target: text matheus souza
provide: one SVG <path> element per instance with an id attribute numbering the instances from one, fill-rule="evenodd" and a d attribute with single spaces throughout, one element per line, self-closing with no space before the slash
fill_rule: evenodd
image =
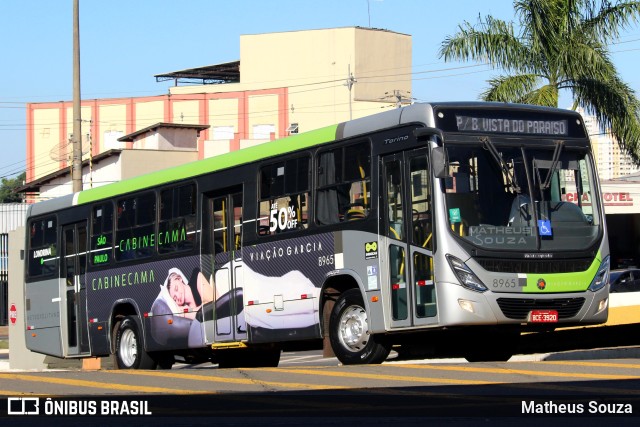
<path id="1" fill-rule="evenodd" d="M 629 403 L 604 403 L 593 400 L 586 403 L 558 403 L 551 401 L 542 402 L 530 401 L 522 401 L 522 405 L 521 410 L 522 414 L 612 414 L 633 414 L 633 406 Z"/>

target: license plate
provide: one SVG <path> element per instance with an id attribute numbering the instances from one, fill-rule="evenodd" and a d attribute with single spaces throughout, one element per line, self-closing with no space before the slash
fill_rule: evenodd
<path id="1" fill-rule="evenodd" d="M 556 310 L 532 310 L 529 315 L 529 322 L 534 323 L 554 323 L 558 322 L 558 314 Z"/>

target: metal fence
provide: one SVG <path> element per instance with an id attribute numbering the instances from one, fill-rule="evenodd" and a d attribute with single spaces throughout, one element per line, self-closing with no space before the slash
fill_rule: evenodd
<path id="1" fill-rule="evenodd" d="M 4 326 L 8 324 L 9 318 L 8 283 L 9 257 L 9 232 L 14 230 L 24 225 L 26 216 L 27 206 L 29 205 L 23 204 L 13 203 L 11 204 L 0 204 L 0 326 Z"/>
<path id="2" fill-rule="evenodd" d="M 8 297 L 8 276 L 7 272 L 0 272 L 0 326 L 4 326 L 8 324 L 8 308 L 9 304 Z"/>
<path id="3" fill-rule="evenodd" d="M 8 307 L 9 303 L 8 298 L 8 234 L 0 234 L 0 326 L 4 326 L 8 324 Z"/>

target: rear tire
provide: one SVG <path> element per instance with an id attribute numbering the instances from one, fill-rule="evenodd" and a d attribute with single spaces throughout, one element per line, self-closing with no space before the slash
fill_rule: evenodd
<path id="1" fill-rule="evenodd" d="M 128 316 L 116 324 L 113 334 L 115 345 L 115 353 L 113 354 L 114 362 L 114 366 L 119 369 L 155 369 L 157 364 L 144 349 L 144 344 L 135 317 Z"/>
<path id="2" fill-rule="evenodd" d="M 350 289 L 343 293 L 337 301 L 332 310 L 329 323 L 330 333 L 330 340 L 333 352 L 343 365 L 364 364 L 378 364 L 386 360 L 390 352 L 390 345 L 374 335 L 370 334 L 367 313 L 364 307 L 364 302 L 359 289 Z"/>

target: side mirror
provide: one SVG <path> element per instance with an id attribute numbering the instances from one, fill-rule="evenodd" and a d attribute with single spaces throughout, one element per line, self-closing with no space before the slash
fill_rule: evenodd
<path id="1" fill-rule="evenodd" d="M 441 147 L 436 147 L 431 150 L 431 167 L 435 178 L 449 178 L 449 168 L 447 155 L 444 147 L 440 146 Z"/>
<path id="2" fill-rule="evenodd" d="M 426 141 L 432 136 L 437 136 L 440 140 L 443 145 L 444 141 L 444 135 L 440 129 L 428 127 L 422 128 L 417 128 L 413 131 L 415 136 L 418 141 Z"/>
<path id="3" fill-rule="evenodd" d="M 439 146 L 432 149 L 431 152 L 431 169 L 432 167 L 434 177 L 439 178 L 449 178 L 449 166 L 448 157 L 445 149 L 444 148 L 444 134 L 440 129 L 428 127 L 418 128 L 413 131 L 418 141 L 428 141 L 430 137 L 435 136 L 439 138 L 440 142 Z"/>

